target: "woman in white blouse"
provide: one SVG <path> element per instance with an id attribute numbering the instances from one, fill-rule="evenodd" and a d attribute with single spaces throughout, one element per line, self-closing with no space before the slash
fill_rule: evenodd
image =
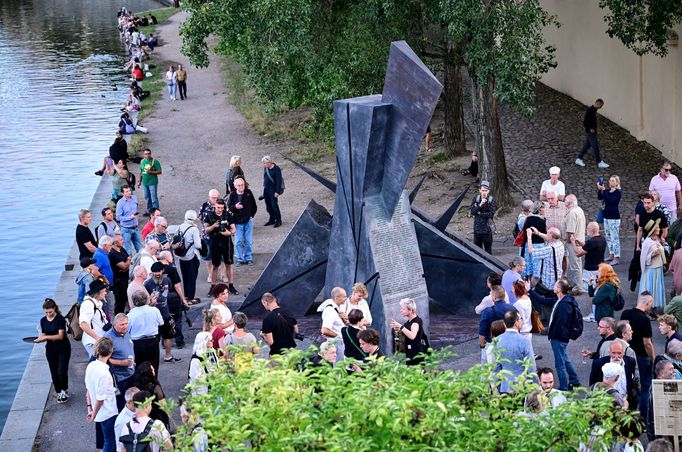
<path id="1" fill-rule="evenodd" d="M 367 327 L 371 325 L 372 319 L 369 306 L 365 298 L 368 296 L 368 291 L 365 285 L 361 283 L 356 283 L 351 290 L 351 295 L 346 300 L 343 306 L 343 310 L 347 315 L 352 309 L 357 309 L 361 310 L 363 314 L 363 318 L 361 322 L 361 326 Z"/>

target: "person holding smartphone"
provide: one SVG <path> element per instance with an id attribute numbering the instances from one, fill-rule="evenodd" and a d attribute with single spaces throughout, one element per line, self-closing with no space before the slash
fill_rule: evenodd
<path id="1" fill-rule="evenodd" d="M 480 184 L 479 194 L 474 199 L 470 207 L 470 215 L 474 217 L 473 234 L 474 232 L 474 244 L 480 248 L 484 248 L 487 253 L 491 253 L 492 239 L 495 227 L 493 218 L 496 211 L 496 201 L 490 192 L 490 183 L 484 179 Z"/>

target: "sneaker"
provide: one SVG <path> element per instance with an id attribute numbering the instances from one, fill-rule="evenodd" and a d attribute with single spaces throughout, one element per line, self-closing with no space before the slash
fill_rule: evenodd
<path id="1" fill-rule="evenodd" d="M 603 169 L 609 168 L 610 165 L 609 165 L 603 161 L 602 161 L 597 164 L 598 168 Z"/>
<path id="2" fill-rule="evenodd" d="M 65 390 L 63 391 L 62 392 L 62 396 L 63 402 L 64 402 L 68 401 L 69 397 L 69 395 L 67 391 Z"/>
<path id="3" fill-rule="evenodd" d="M 57 400 L 56 398 L 57 403 L 63 403 L 67 400 L 65 400 L 65 395 L 63 391 L 57 393 Z"/>
<path id="4" fill-rule="evenodd" d="M 589 316 L 584 316 L 583 319 L 584 322 L 592 323 L 596 323 L 595 318 L 591 315 L 587 315 Z"/>
<path id="5" fill-rule="evenodd" d="M 233 284 L 229 284 L 228 287 L 228 292 L 232 295 L 239 295 L 239 291 L 235 288 Z"/>
<path id="6" fill-rule="evenodd" d="M 585 167 L 585 164 L 582 159 L 578 158 L 577 160 L 576 158 L 575 164 L 582 167 Z"/>
<path id="7" fill-rule="evenodd" d="M 255 265 L 254 264 L 253 260 L 248 260 L 247 263 L 247 265 L 251 266 Z"/>
<path id="8" fill-rule="evenodd" d="M 244 263 L 245 262 L 240 261 L 236 261 L 234 265 L 237 267 L 241 267 Z"/>

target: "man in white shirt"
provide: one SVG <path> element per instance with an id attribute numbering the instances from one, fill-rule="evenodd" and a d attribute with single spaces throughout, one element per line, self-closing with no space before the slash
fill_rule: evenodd
<path id="1" fill-rule="evenodd" d="M 322 313 L 322 321 L 321 334 L 335 343 L 337 355 L 338 359 L 343 359 L 344 355 L 344 344 L 341 338 L 341 330 L 345 325 L 347 321 L 347 314 L 341 311 L 340 306 L 343 305 L 347 297 L 346 291 L 342 288 L 336 287 L 331 290 L 331 298 L 326 300 L 320 306 L 317 311 Z"/>
<path id="2" fill-rule="evenodd" d="M 100 280 L 95 280 L 90 284 L 88 292 L 80 306 L 79 323 L 83 331 L 82 340 L 83 345 L 89 357 L 93 357 L 93 350 L 95 343 L 105 332 L 104 327 L 108 322 L 103 311 L 103 301 L 107 295 L 108 286 Z"/>
<path id="3" fill-rule="evenodd" d="M 140 256 L 139 265 L 143 266 L 146 270 L 148 274 L 151 274 L 151 267 L 157 260 L 156 255 L 160 248 L 160 243 L 153 239 L 146 242 L 144 248 L 140 252 Z"/>
<path id="4" fill-rule="evenodd" d="M 109 338 L 103 337 L 97 340 L 94 349 L 96 360 L 89 363 L 86 369 L 85 376 L 87 411 L 87 422 L 96 422 L 96 449 L 101 449 L 105 452 L 112 452 L 116 450 L 115 423 L 118 413 L 116 402 L 116 390 L 113 376 L 110 372 L 107 363 L 112 354 L 113 344 Z"/>
<path id="5" fill-rule="evenodd" d="M 117 451 L 122 451 L 122 448 L 120 447 L 119 440 L 124 425 L 132 419 L 135 413 L 135 406 L 133 400 L 134 395 L 139 392 L 139 389 L 135 387 L 131 387 L 126 390 L 125 397 L 125 401 L 126 403 L 124 407 L 118 415 L 115 422 L 115 435 L 117 447 Z"/>
<path id="6" fill-rule="evenodd" d="M 563 182 L 559 180 L 560 174 L 560 167 L 554 166 L 549 169 L 550 179 L 544 181 L 541 187 L 540 198 L 539 196 L 540 201 L 547 201 L 546 196 L 547 192 L 553 192 L 557 194 L 559 201 L 564 201 L 565 195 L 565 186 Z"/>

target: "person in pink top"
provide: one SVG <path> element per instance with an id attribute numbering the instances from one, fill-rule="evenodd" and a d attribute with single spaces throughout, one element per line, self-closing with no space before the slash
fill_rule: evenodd
<path id="1" fill-rule="evenodd" d="M 677 220 L 677 213 L 679 208 L 682 208 L 682 189 L 679 181 L 677 177 L 671 173 L 672 166 L 670 162 L 666 160 L 661 166 L 660 172 L 652 178 L 649 187 L 650 191 L 656 190 L 661 196 L 661 203 L 668 207 L 672 217 L 673 222 Z"/>

